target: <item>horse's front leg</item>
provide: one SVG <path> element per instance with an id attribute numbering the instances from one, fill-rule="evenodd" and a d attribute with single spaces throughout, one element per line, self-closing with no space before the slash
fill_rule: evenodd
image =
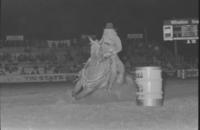
<path id="1" fill-rule="evenodd" d="M 78 100 L 87 96 L 93 93 L 97 88 L 93 87 L 89 87 L 84 89 L 76 95 L 73 97 L 77 100 Z"/>
<path id="2" fill-rule="evenodd" d="M 82 89 L 82 84 L 80 79 L 76 84 L 73 90 L 72 91 L 72 97 L 73 97 L 79 93 Z"/>

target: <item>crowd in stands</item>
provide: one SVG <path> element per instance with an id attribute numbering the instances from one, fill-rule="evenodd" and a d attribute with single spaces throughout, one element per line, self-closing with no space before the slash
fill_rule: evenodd
<path id="1" fill-rule="evenodd" d="M 54 45 L 50 47 L 46 46 L 45 48 L 43 43 L 43 47 L 39 46 L 16 46 L 16 44 L 13 48 L 11 45 L 0 48 L 0 75 L 7 75 L 12 74 L 10 75 L 27 74 L 44 74 L 65 73 L 72 73 L 77 72 L 81 69 L 88 58 L 89 56 L 89 43 L 88 46 L 78 46 L 74 44 L 73 46 L 69 46 L 69 45 L 65 46 L 57 44 L 59 45 L 57 46 Z"/>
<path id="2" fill-rule="evenodd" d="M 13 74 L 11 75 L 26 74 L 43 74 L 66 73 L 75 73 L 79 71 L 83 66 L 89 57 L 90 46 L 88 40 L 78 40 L 73 42 L 75 43 L 64 45 L 65 44 L 48 47 L 44 42 L 41 46 L 33 47 L 35 46 L 24 46 L 16 47 L 18 46 L 12 47 L 10 43 L 9 46 L 1 47 L 0 50 L 0 75 L 6 75 Z M 175 69 L 179 67 L 198 67 L 198 57 L 193 64 L 189 64 L 184 61 L 182 57 L 179 57 L 179 61 L 177 64 L 177 60 L 171 51 L 170 51 L 165 47 L 160 44 L 155 42 L 147 43 L 142 42 L 132 43 L 135 41 L 127 40 L 123 42 L 123 51 L 119 55 L 121 59 L 125 65 L 127 71 L 131 71 L 138 66 L 158 65 L 166 69 Z M 14 47 L 14 51 L 12 50 Z"/>

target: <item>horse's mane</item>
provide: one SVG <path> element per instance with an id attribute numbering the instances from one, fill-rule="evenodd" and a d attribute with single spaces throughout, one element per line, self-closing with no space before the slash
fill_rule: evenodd
<path id="1" fill-rule="evenodd" d="M 91 51 L 90 56 L 91 60 L 98 61 L 103 58 L 102 52 L 102 48 L 100 44 L 98 42 L 94 42 L 89 44 L 91 45 L 90 50 L 91 48 L 90 53 Z"/>
<path id="2" fill-rule="evenodd" d="M 90 52 L 91 52 L 90 55 L 90 59 L 85 67 L 84 66 L 85 70 L 83 70 L 87 73 L 88 73 L 90 74 L 87 76 L 91 77 L 89 76 L 94 75 L 94 77 L 100 74 L 101 75 L 103 74 L 105 70 L 107 70 L 107 68 L 105 69 L 104 67 L 108 67 L 108 63 L 109 65 L 108 61 L 110 60 L 104 60 L 104 59 L 101 46 L 98 42 L 94 42 L 89 44 L 91 45 L 90 48 L 91 49 Z"/>

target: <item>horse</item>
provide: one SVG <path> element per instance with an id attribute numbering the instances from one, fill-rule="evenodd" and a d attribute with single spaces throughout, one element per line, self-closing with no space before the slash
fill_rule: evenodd
<path id="1" fill-rule="evenodd" d="M 72 96 L 76 99 L 79 99 L 84 97 L 90 94 L 99 88 L 103 88 L 109 85 L 110 84 L 111 68 L 112 60 L 109 58 L 105 58 L 104 56 L 103 58 L 101 45 L 97 42 L 91 42 L 91 55 L 89 59 L 86 63 L 83 68 L 79 73 L 78 81 L 75 86 L 75 87 L 72 92 Z"/>
<path id="2" fill-rule="evenodd" d="M 113 60 L 109 57 L 104 57 L 103 54 L 102 47 L 100 43 L 96 41 L 91 41 L 90 39 L 91 51 L 90 57 L 88 60 L 81 71 L 79 73 L 78 79 L 76 84 L 73 90 L 72 91 L 72 97 L 73 97 L 77 100 L 85 97 L 91 94 L 98 89 L 102 88 L 106 88 L 109 92 L 109 90 L 116 80 L 118 75 L 112 75 L 111 67 L 112 61 Z M 132 77 L 126 73 L 124 76 L 124 82 L 131 83 L 133 83 Z"/>

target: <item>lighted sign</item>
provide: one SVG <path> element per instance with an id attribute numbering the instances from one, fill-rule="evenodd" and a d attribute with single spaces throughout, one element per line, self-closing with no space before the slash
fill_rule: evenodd
<path id="1" fill-rule="evenodd" d="M 164 25 L 163 28 L 164 33 L 162 34 L 164 34 L 163 37 L 165 41 L 166 41 L 170 40 L 169 41 L 173 40 L 173 26 L 171 25 Z"/>
<path id="2" fill-rule="evenodd" d="M 164 21 L 163 30 L 163 38 L 165 41 L 172 40 L 186 40 L 199 39 L 198 32 L 198 28 L 199 20 L 195 19 L 189 19 L 187 20 L 168 20 Z"/>

